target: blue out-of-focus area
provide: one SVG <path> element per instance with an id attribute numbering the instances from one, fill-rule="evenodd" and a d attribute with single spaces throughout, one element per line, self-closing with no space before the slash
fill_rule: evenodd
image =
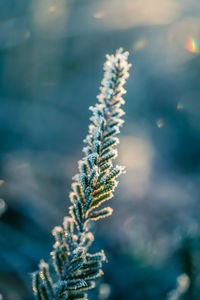
<path id="1" fill-rule="evenodd" d="M 111 53 L 121 46 L 130 52 L 129 62 L 133 65 L 130 71 L 130 77 L 126 85 L 125 123 L 121 132 L 118 163 L 125 165 L 127 173 L 121 177 L 117 192 L 111 204 L 114 209 L 113 215 L 107 220 L 98 222 L 94 228 L 96 237 L 95 246 L 97 250 L 104 249 L 108 258 L 108 263 L 104 265 L 105 275 L 90 299 L 128 300 L 150 300 L 179 299 L 200 300 L 200 209 L 200 24 L 200 0 L 81 0 L 0 0 L 0 188 L 0 300 L 33 300 L 30 275 L 36 268 L 41 258 L 48 260 L 53 241 L 51 231 L 55 225 L 61 224 L 63 218 L 68 212 L 71 178 L 77 171 L 77 162 L 82 156 L 82 141 L 87 132 L 90 114 L 88 107 L 95 104 L 103 72 L 102 67 L 106 53 Z M 183 290 L 185 277 L 188 283 L 187 291 Z M 175 298 L 177 290 L 182 298 Z"/>

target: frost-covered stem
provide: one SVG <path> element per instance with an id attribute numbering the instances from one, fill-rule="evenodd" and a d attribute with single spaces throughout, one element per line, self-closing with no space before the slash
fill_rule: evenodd
<path id="1" fill-rule="evenodd" d="M 113 169 L 112 160 L 117 157 L 117 152 L 114 148 L 118 141 L 119 140 L 115 137 L 119 132 L 119 127 L 122 125 L 123 121 L 121 117 L 124 113 L 120 107 L 124 102 L 122 96 L 125 92 L 122 86 L 126 81 L 130 66 L 127 62 L 128 52 L 122 53 L 122 49 L 119 49 L 116 53 L 116 55 L 107 56 L 107 60 L 104 65 L 105 74 L 102 82 L 101 93 L 98 97 L 99 103 L 94 107 L 89 108 L 93 111 L 93 115 L 91 118 L 92 123 L 89 127 L 89 133 L 85 141 L 87 145 L 84 149 L 86 156 L 79 163 L 79 167 L 80 173 L 73 178 L 79 183 L 80 196 L 73 185 L 73 191 L 70 195 L 71 202 L 75 205 L 71 207 L 71 214 L 75 220 L 80 232 L 82 232 L 86 230 L 87 221 L 92 217 L 91 212 L 98 194 L 99 204 L 101 204 L 99 197 L 103 195 L 105 196 L 105 192 L 110 192 L 107 198 L 101 200 L 105 201 L 112 197 L 112 192 L 118 183 L 114 180 L 124 169 L 118 166 Z M 78 216 L 76 216 L 77 211 L 75 207 L 77 204 L 77 197 L 84 209 L 79 211 Z M 107 207 L 107 212 L 104 208 L 105 217 L 106 216 L 112 213 L 112 209 Z"/>
<path id="2" fill-rule="evenodd" d="M 124 102 L 122 96 L 125 92 L 123 86 L 129 76 L 128 71 L 131 65 L 127 63 L 128 53 L 119 48 L 115 55 L 107 56 L 107 60 L 104 65 L 104 77 L 100 88 L 101 92 L 98 98 L 98 102 L 95 106 L 90 108 L 92 111 L 91 122 L 89 126 L 89 132 L 85 140 L 86 145 L 83 150 L 85 154 L 84 158 L 78 162 L 79 172 L 74 178 L 75 182 L 72 185 L 72 191 L 70 194 L 70 200 L 72 204 L 69 209 L 70 217 L 66 217 L 63 223 L 63 227 L 57 226 L 53 231 L 56 241 L 54 248 L 51 254 L 53 259 L 54 268 L 57 274 L 53 281 L 47 264 L 42 261 L 39 268 L 39 272 L 34 273 L 33 278 L 33 289 L 37 299 L 87 299 L 87 295 L 85 291 L 94 287 L 94 279 L 102 275 L 102 262 L 105 261 L 105 256 L 103 251 L 93 254 L 88 254 L 88 249 L 94 238 L 91 232 L 88 232 L 87 225 L 88 221 L 104 218 L 112 214 L 112 208 L 108 207 L 99 209 L 98 207 L 113 197 L 113 193 L 118 183 L 116 179 L 124 169 L 119 166 L 113 166 L 112 160 L 117 157 L 117 151 L 115 148 L 119 141 L 116 136 L 119 132 L 119 129 L 123 122 L 121 118 L 124 113 L 120 107 Z"/>

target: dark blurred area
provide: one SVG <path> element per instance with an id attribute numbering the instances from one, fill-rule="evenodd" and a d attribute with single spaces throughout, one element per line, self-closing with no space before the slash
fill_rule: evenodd
<path id="1" fill-rule="evenodd" d="M 130 52 L 129 62 L 133 64 L 126 87 L 125 123 L 121 132 L 118 163 L 126 165 L 127 174 L 121 177 L 117 192 L 112 202 L 114 213 L 108 220 L 97 223 L 94 229 L 96 237 L 95 246 L 97 250 L 104 249 L 109 260 L 105 267 L 105 275 L 95 292 L 91 295 L 91 299 L 128 300 L 155 300 L 200 299 L 200 241 L 199 237 L 200 213 L 200 53 L 200 2 L 196 0 L 101 0 L 32 0 L 0 0 L 0 185 L 0 300 L 33 300 L 30 275 L 36 269 L 41 257 L 48 261 L 53 242 L 51 231 L 55 225 L 61 224 L 63 217 L 68 213 L 69 195 L 73 175 L 77 173 L 77 162 L 82 156 L 83 139 L 87 132 L 90 114 L 88 107 L 95 104 L 103 72 L 102 68 L 106 53 L 111 53 L 121 46 Z M 177 283 L 181 299 L 176 294 Z M 188 283 L 187 292 L 182 288 Z"/>

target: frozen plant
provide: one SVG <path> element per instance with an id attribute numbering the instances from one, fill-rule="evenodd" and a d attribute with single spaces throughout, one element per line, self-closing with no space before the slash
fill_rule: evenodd
<path id="1" fill-rule="evenodd" d="M 177 286 L 174 290 L 170 292 L 168 296 L 168 300 L 178 300 L 183 299 L 183 297 L 188 290 L 188 289 L 190 285 L 190 280 L 188 276 L 188 275 L 183 273 L 179 277 L 178 275 L 177 282 Z"/>
<path id="2" fill-rule="evenodd" d="M 104 77 L 102 81 L 100 89 L 101 93 L 98 97 L 98 102 L 94 107 L 90 107 L 92 114 L 90 119 L 89 132 L 84 141 L 85 145 L 83 151 L 85 155 L 83 159 L 78 162 L 79 173 L 73 177 L 74 181 L 70 195 L 70 200 L 72 204 L 69 209 L 69 216 L 65 217 L 63 222 L 63 226 L 58 226 L 53 229 L 53 234 L 55 238 L 55 243 L 51 254 L 53 263 L 53 267 L 42 260 L 39 266 L 39 270 L 33 274 L 33 289 L 36 299 L 42 300 L 53 299 L 80 299 L 84 300 L 88 299 L 87 294 L 87 290 L 92 289 L 95 285 L 95 279 L 99 277 L 103 274 L 102 265 L 106 258 L 103 250 L 97 253 L 89 254 L 88 249 L 94 239 L 93 234 L 89 231 L 88 222 L 94 220 L 107 217 L 112 214 L 112 208 L 108 206 L 100 209 L 101 205 L 113 197 L 113 193 L 118 183 L 116 179 L 120 174 L 124 172 L 124 168 L 117 165 L 113 167 L 113 160 L 117 155 L 116 145 L 120 142 L 116 136 L 119 132 L 119 129 L 123 122 L 121 118 L 124 114 L 121 106 L 124 102 L 122 96 L 125 92 L 123 87 L 129 75 L 128 71 L 131 65 L 127 63 L 128 52 L 123 52 L 123 49 L 118 49 L 115 55 L 106 55 L 107 60 L 104 65 Z"/>

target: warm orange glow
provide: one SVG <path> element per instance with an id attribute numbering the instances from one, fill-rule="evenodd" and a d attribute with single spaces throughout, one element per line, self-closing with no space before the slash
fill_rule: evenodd
<path id="1" fill-rule="evenodd" d="M 6 182 L 4 180 L 0 179 L 0 185 L 2 185 Z"/>
<path id="2" fill-rule="evenodd" d="M 180 102 L 178 105 L 177 103 L 177 110 L 180 110 L 178 111 L 183 110 L 184 107 L 183 106 Z"/>
<path id="3" fill-rule="evenodd" d="M 99 11 L 95 13 L 94 12 L 93 17 L 97 19 L 101 19 L 105 17 L 105 12 L 103 11 Z"/>
<path id="4" fill-rule="evenodd" d="M 56 11 L 56 5 L 51 6 L 49 8 L 49 12 L 52 13 Z"/>

